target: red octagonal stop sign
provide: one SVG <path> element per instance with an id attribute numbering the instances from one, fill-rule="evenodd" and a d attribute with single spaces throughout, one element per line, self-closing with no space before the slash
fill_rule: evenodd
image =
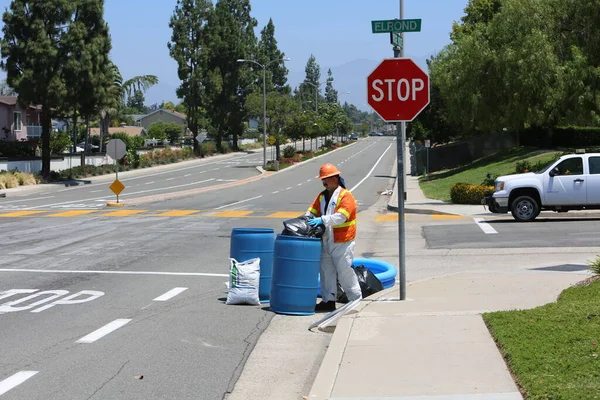
<path id="1" fill-rule="evenodd" d="M 368 103 L 385 122 L 410 122 L 429 104 L 430 96 L 429 76 L 411 58 L 396 58 L 392 59 L 384 59 L 380 64 L 367 78 Z"/>

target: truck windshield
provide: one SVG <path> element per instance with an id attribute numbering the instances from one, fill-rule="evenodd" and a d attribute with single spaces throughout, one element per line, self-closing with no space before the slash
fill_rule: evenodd
<path id="1" fill-rule="evenodd" d="M 542 168 L 537 171 L 536 170 L 536 174 L 540 174 L 543 173 L 551 167 L 556 161 L 557 160 L 553 160 L 548 163 Z"/>

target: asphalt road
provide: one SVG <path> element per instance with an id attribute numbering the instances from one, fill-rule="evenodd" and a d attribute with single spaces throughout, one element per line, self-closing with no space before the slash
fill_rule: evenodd
<path id="1" fill-rule="evenodd" d="M 72 190 L 50 189 L 50 199 L 40 199 L 39 193 L 27 193 L 26 207 L 42 213 L 16 217 L 0 217 L 3 244 L 0 262 L 0 393 L 3 399 L 220 399 L 232 389 L 255 343 L 273 316 L 266 306 L 225 306 L 230 234 L 234 227 L 270 227 L 280 232 L 284 218 L 304 212 L 322 187 L 315 175 L 323 162 L 334 162 L 341 170 L 363 209 L 380 199 L 379 193 L 391 187 L 390 173 L 395 159 L 393 138 L 365 139 L 323 157 L 252 182 L 165 201 L 149 202 L 133 207 L 136 212 L 143 206 L 151 214 L 102 216 L 106 213 L 122 212 L 106 209 L 73 216 L 46 217 L 58 206 L 83 204 L 89 189 L 96 190 L 102 183 L 79 186 Z M 148 176 L 133 177 L 130 183 L 165 182 L 170 178 L 193 181 L 212 170 L 214 179 L 242 179 L 247 170 L 225 162 L 246 160 L 243 155 L 209 164 L 176 168 L 160 174 L 150 171 Z M 173 217 L 163 215 L 171 210 L 199 208 L 210 212 Z M 180 176 L 188 170 L 192 175 Z"/>

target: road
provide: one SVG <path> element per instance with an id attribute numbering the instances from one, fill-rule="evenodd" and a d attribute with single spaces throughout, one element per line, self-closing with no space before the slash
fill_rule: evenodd
<path id="1" fill-rule="evenodd" d="M 78 205 L 94 201 L 89 192 L 100 188 L 107 183 L 95 183 L 69 188 L 49 188 L 46 200 L 38 193 L 19 192 L 22 209 L 0 211 L 3 242 L 0 264 L 0 338 L 0 393 L 9 386 L 2 399 L 94 399 L 125 398 L 129 399 L 170 398 L 219 399 L 232 389 L 256 341 L 273 316 L 266 307 L 225 306 L 230 234 L 234 227 L 246 226 L 269 227 L 281 232 L 283 220 L 304 212 L 322 187 L 316 176 L 321 163 L 333 162 L 340 168 L 364 210 L 380 198 L 379 192 L 391 188 L 393 179 L 389 177 L 395 158 L 392 139 L 387 138 L 361 141 L 320 158 L 255 181 L 165 201 L 156 201 L 122 209 L 81 209 Z M 154 181 L 157 186 L 172 178 L 195 181 L 200 174 L 216 179 L 243 179 L 250 168 L 235 168 L 239 161 L 257 155 L 240 155 L 223 160 L 131 177 L 130 186 Z M 33 376 L 16 386 L 8 385 L 36 372 Z M 2 203 L 15 200 L 12 193 Z M 193 176 L 180 176 L 185 170 Z"/>
<path id="2" fill-rule="evenodd" d="M 252 162 L 261 161 L 260 155 L 232 155 L 218 160 L 197 162 L 123 175 L 129 188 L 162 188 L 164 192 L 145 192 L 130 196 L 144 201 L 120 209 L 78 207 L 82 204 L 95 204 L 93 190 L 106 190 L 108 180 L 70 188 L 43 188 L 51 198 L 43 199 L 39 192 L 19 192 L 21 202 L 0 210 L 3 246 L 0 267 L 0 393 L 1 399 L 222 399 L 229 392 L 243 393 L 245 382 L 265 379 L 265 384 L 255 396 L 238 398 L 301 398 L 283 395 L 268 397 L 268 383 L 304 394 L 326 345 L 326 338 L 307 336 L 303 345 L 315 352 L 306 372 L 294 388 L 292 373 L 299 375 L 298 357 L 286 356 L 286 340 L 267 342 L 265 348 L 284 356 L 285 365 L 268 364 L 268 357 L 259 357 L 260 363 L 246 363 L 265 329 L 267 338 L 306 332 L 305 319 L 274 318 L 266 306 L 225 306 L 230 234 L 234 227 L 272 227 L 277 233 L 283 228 L 282 221 L 304 212 L 322 187 L 316 177 L 320 165 L 327 161 L 337 164 L 359 204 L 357 256 L 379 258 L 397 264 L 397 216 L 384 210 L 387 198 L 380 193 L 392 187 L 396 145 L 392 137 L 369 138 L 303 164 L 241 184 L 247 173 L 258 176 Z M 599 250 L 600 229 L 595 218 L 560 219 L 523 224 L 513 223 L 511 218 L 484 214 L 475 218 L 428 215 L 407 215 L 407 278 L 411 281 L 467 270 L 530 268 L 541 271 L 545 268 L 577 269 Z M 181 190 L 178 185 L 203 180 L 197 176 L 236 181 L 207 190 L 204 185 L 194 186 L 197 192 L 161 201 L 163 194 Z M 16 199 L 12 192 L 0 205 Z"/>

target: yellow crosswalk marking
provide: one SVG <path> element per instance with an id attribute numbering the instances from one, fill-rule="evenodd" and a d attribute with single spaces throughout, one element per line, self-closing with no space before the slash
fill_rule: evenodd
<path id="1" fill-rule="evenodd" d="M 449 215 L 435 214 L 432 216 L 434 220 L 445 220 L 456 219 L 460 219 L 464 218 L 464 216 L 458 215 Z"/>
<path id="2" fill-rule="evenodd" d="M 292 219 L 297 217 L 303 213 L 300 212 L 277 212 L 266 216 L 265 218 L 275 218 L 288 219 Z"/>
<path id="3" fill-rule="evenodd" d="M 121 211 L 116 211 L 103 214 L 100 215 L 103 216 L 116 217 L 125 216 L 131 216 L 149 211 L 147 210 L 119 210 Z"/>
<path id="4" fill-rule="evenodd" d="M 173 210 L 171 211 L 164 212 L 157 214 L 153 214 L 150 216 L 171 217 L 181 217 L 190 215 L 195 214 L 201 212 L 201 210 Z"/>
<path id="5" fill-rule="evenodd" d="M 18 217 L 34 215 L 44 213 L 47 211 L 15 211 L 17 212 L 13 212 L 0 214 L 0 217 Z"/>
<path id="6" fill-rule="evenodd" d="M 72 211 L 68 211 L 57 213 L 46 215 L 48 217 L 71 217 L 76 216 L 85 215 L 93 213 L 98 212 L 97 210 L 70 210 Z"/>
<path id="7" fill-rule="evenodd" d="M 376 217 L 375 221 L 378 222 L 389 222 L 398 221 L 398 214 L 388 214 L 384 215 L 380 215 Z M 405 221 L 406 219 L 406 214 L 405 216 Z"/>
<path id="8" fill-rule="evenodd" d="M 218 217 L 243 217 L 248 215 L 252 213 L 252 211 L 223 211 L 223 212 L 212 214 L 209 216 Z"/>

